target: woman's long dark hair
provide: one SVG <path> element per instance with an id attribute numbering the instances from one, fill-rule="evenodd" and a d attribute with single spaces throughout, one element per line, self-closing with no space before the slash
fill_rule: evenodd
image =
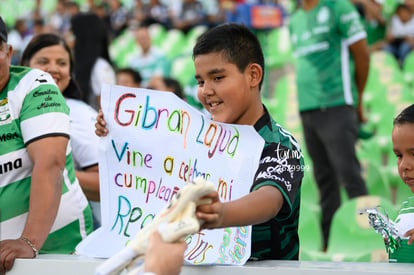
<path id="1" fill-rule="evenodd" d="M 93 13 L 88 12 L 86 13 L 80 13 L 72 17 L 71 22 L 71 30 L 75 37 L 74 55 L 75 61 L 75 75 L 77 76 L 77 80 L 84 94 L 82 99 L 87 103 L 89 99 L 89 96 L 92 92 L 90 80 L 93 67 L 96 61 L 99 57 L 103 58 L 112 64 L 109 54 L 109 37 L 103 20 Z"/>
<path id="2" fill-rule="evenodd" d="M 29 66 L 30 61 L 33 56 L 34 55 L 43 48 L 57 45 L 61 45 L 66 51 L 69 55 L 70 63 L 70 79 L 68 87 L 63 91 L 61 91 L 66 98 L 80 99 L 82 98 L 82 94 L 81 90 L 76 82 L 74 74 L 74 62 L 71 53 L 71 51 L 65 40 L 60 36 L 56 34 L 52 33 L 46 33 L 40 34 L 34 36 L 25 48 L 22 54 L 21 58 L 20 65 L 25 66 Z"/>

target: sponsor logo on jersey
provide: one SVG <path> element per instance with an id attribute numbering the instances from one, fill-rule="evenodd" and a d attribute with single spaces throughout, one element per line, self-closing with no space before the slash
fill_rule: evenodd
<path id="1" fill-rule="evenodd" d="M 23 163 L 22 158 L 19 158 L 14 160 L 3 162 L 5 163 L 0 163 L 0 175 L 2 175 L 12 171 L 20 168 L 24 165 L 21 164 Z"/>
<path id="2" fill-rule="evenodd" d="M 11 123 L 12 120 L 9 107 L 8 100 L 6 97 L 5 99 L 1 100 L 0 103 L 0 125 L 3 125 Z"/>
<path id="3" fill-rule="evenodd" d="M 18 138 L 19 136 L 17 132 L 12 132 L 14 133 L 4 133 L 0 134 L 0 142 L 4 142 L 14 139 Z"/>

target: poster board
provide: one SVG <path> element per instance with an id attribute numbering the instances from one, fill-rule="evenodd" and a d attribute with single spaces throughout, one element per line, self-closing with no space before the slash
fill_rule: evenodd
<path id="1" fill-rule="evenodd" d="M 198 176 L 202 176 L 215 185 L 222 201 L 234 200 L 249 193 L 265 141 L 259 136 L 252 126 L 217 123 L 209 119 L 206 115 L 185 102 L 172 93 L 112 85 L 104 85 L 102 92 L 102 109 L 109 133 L 106 137 L 101 138 L 99 167 L 100 171 L 100 185 L 102 220 L 102 226 L 91 234 L 77 246 L 77 254 L 99 258 L 109 258 L 125 246 L 128 240 L 134 237 L 136 233 L 153 219 L 180 189 Z M 245 226 L 220 229 L 205 230 L 187 237 L 188 247 L 185 254 L 185 261 L 190 264 L 244 264 L 250 256 L 251 226 Z"/>

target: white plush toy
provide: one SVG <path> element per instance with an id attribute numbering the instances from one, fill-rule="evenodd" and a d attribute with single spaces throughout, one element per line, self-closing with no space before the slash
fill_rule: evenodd
<path id="1" fill-rule="evenodd" d="M 97 267 L 95 275 L 118 275 L 126 268 L 129 275 L 139 274 L 142 270 L 145 257 L 145 253 L 150 235 L 154 230 L 158 230 L 163 240 L 167 242 L 173 242 L 182 239 L 188 235 L 198 232 L 202 222 L 196 218 L 195 213 L 197 205 L 208 203 L 208 201 L 199 200 L 201 197 L 215 190 L 214 186 L 211 182 L 205 181 L 203 177 L 198 177 L 190 184 L 185 185 L 162 211 L 156 216 L 152 222 L 139 231 L 133 239 L 129 241 L 125 248 L 124 248 Z"/>

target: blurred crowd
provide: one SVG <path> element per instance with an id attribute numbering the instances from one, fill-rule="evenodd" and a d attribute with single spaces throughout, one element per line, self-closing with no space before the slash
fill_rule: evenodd
<path id="1" fill-rule="evenodd" d="M 71 18 L 78 13 L 90 12 L 95 14 L 103 21 L 108 37 L 109 44 L 122 34 L 125 30 L 143 25 L 147 26 L 156 23 L 162 25 L 166 30 L 177 29 L 187 34 L 191 29 L 197 26 L 211 27 L 224 22 L 235 21 L 245 23 L 250 22 L 249 14 L 241 7 L 256 4 L 264 4 L 277 6 L 283 14 L 283 25 L 287 22 L 289 14 L 293 12 L 297 6 L 301 5 L 301 0 L 184 0 L 175 1 L 167 0 L 35 0 L 32 8 L 19 16 L 6 20 L 10 30 L 10 44 L 14 47 L 15 55 L 11 63 L 18 64 L 20 54 L 33 35 L 44 32 L 55 32 L 66 35 L 70 40 Z M 368 35 L 367 40 L 372 51 L 379 50 L 386 50 L 392 53 L 402 63 L 406 55 L 413 47 L 414 25 L 413 11 L 414 7 L 414 0 L 351 0 L 357 7 L 365 26 Z"/>
<path id="2" fill-rule="evenodd" d="M 367 40 L 371 52 L 378 50 L 384 50 L 394 55 L 401 65 L 402 65 L 406 56 L 414 47 L 414 0 L 395 0 L 391 1 L 381 0 L 353 0 L 359 11 L 367 32 Z"/>
<path id="3" fill-rule="evenodd" d="M 200 27 L 205 30 L 224 22 L 233 21 L 244 23 L 251 21 L 245 8 L 255 4 L 262 4 L 277 8 L 284 17 L 295 1 L 283 0 L 263 1 L 181 0 L 183 1 L 154 0 L 56 0 L 51 6 L 52 1 L 42 0 L 36 0 L 32 8 L 22 15 L 5 21 L 9 26 L 9 42 L 13 47 L 12 64 L 16 65 L 20 63 L 21 54 L 32 37 L 38 34 L 52 32 L 63 36 L 73 50 L 75 61 L 75 75 L 83 93 L 83 100 L 97 109 L 99 108 L 99 98 L 100 80 L 90 82 L 94 72 L 98 75 L 107 66 L 99 67 L 97 60 L 104 59 L 114 72 L 107 73 L 103 72 L 100 77 L 112 84 L 117 70 L 132 69 L 139 73 L 141 80 L 140 87 L 148 87 L 152 83 L 159 83 L 163 77 L 175 82 L 176 93 L 183 98 L 183 87 L 184 83 L 172 75 L 170 71 L 172 60 L 175 56 L 167 56 L 166 51 L 153 43 L 154 38 L 148 27 L 154 25 L 161 26 L 164 32 L 177 29 L 181 35 L 186 35 L 195 28 Z M 129 56 L 128 63 L 118 61 L 116 56 L 126 53 L 109 53 L 110 47 L 114 42 L 127 32 L 129 37 L 133 37 L 134 45 L 131 51 L 135 51 L 135 55 Z M 172 43 L 170 47 L 178 47 Z M 72 25 L 77 22 L 77 26 Z"/>

